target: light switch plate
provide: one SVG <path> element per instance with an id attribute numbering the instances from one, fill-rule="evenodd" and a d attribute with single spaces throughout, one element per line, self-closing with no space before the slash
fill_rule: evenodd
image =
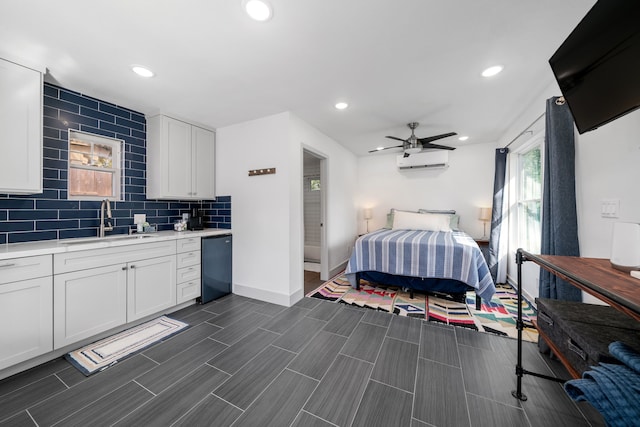
<path id="1" fill-rule="evenodd" d="M 605 218 L 618 218 L 619 214 L 619 199 L 603 199 L 601 206 L 601 216 Z"/>
<path id="2" fill-rule="evenodd" d="M 146 222 L 146 214 L 134 214 L 134 224 L 142 223 Z"/>

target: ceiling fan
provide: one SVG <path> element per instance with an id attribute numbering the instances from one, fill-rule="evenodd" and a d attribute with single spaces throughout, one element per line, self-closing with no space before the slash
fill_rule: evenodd
<path id="1" fill-rule="evenodd" d="M 422 138 L 417 138 L 414 133 L 414 131 L 420 124 L 416 122 L 411 122 L 406 125 L 411 129 L 411 135 L 408 139 L 403 139 L 392 136 L 386 136 L 386 138 L 402 141 L 402 145 L 388 147 L 384 147 L 368 151 L 371 153 L 388 149 L 399 148 L 403 148 L 404 152 L 404 157 L 407 157 L 412 154 L 418 153 L 424 149 L 434 149 L 455 150 L 455 147 L 445 146 L 431 143 L 434 141 L 458 134 L 454 132 Z"/>

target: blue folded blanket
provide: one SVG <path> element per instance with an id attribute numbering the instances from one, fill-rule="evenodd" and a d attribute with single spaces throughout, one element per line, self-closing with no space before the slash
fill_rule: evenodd
<path id="1" fill-rule="evenodd" d="M 640 354 L 622 342 L 617 341 L 610 344 L 608 348 L 610 353 L 617 359 L 636 372 L 640 374 Z"/>
<path id="2" fill-rule="evenodd" d="M 640 354 L 621 342 L 614 342 L 609 345 L 609 352 L 617 359 L 623 363 L 623 365 L 601 363 L 597 366 L 592 367 L 592 370 L 584 372 L 582 379 L 572 380 L 565 383 L 564 388 L 570 397 L 576 401 L 587 401 L 601 413 L 609 426 L 637 426 L 640 419 Z"/>

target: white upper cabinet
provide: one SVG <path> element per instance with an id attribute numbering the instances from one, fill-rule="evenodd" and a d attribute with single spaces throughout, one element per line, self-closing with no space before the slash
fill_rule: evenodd
<path id="1" fill-rule="evenodd" d="M 214 174 L 215 132 L 163 115 L 157 115 L 147 119 L 147 199 L 166 199 L 199 200 L 215 198 Z"/>
<path id="2" fill-rule="evenodd" d="M 214 185 L 215 179 L 215 170 L 214 166 L 215 156 L 215 134 L 208 130 L 194 126 L 192 129 L 192 182 L 192 196 L 199 199 L 211 199 L 215 198 L 215 189 Z"/>
<path id="3" fill-rule="evenodd" d="M 29 194 L 42 193 L 42 95 L 43 85 L 41 72 L 0 58 L 0 152 L 4 154 L 0 158 L 0 193 L 21 194 Z"/>

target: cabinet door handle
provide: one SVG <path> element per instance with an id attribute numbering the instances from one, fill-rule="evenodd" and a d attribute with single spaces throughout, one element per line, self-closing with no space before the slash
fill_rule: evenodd
<path id="1" fill-rule="evenodd" d="M 127 266 L 123 266 L 122 269 L 124 271 L 128 269 L 128 267 Z"/>
<path id="2" fill-rule="evenodd" d="M 10 264 L 6 264 L 0 265 L 0 268 L 5 268 L 12 267 L 16 265 L 15 263 L 8 263 Z"/>
<path id="3" fill-rule="evenodd" d="M 135 265 L 131 265 L 130 268 L 133 269 L 135 268 Z"/>

